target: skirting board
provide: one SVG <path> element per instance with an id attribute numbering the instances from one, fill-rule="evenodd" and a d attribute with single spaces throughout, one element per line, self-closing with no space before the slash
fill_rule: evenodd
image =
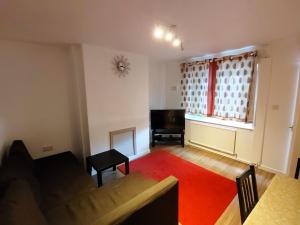
<path id="1" fill-rule="evenodd" d="M 284 174 L 281 171 L 275 170 L 271 168 L 267 167 L 263 165 L 258 165 L 258 163 L 253 163 L 249 161 L 241 159 L 240 159 L 236 156 L 238 155 L 234 156 L 227 154 L 221 153 L 223 152 L 215 151 L 215 150 L 204 147 L 201 147 L 197 145 L 195 145 L 187 141 L 185 144 L 187 146 L 191 146 L 191 147 L 203 150 L 214 153 L 224 156 L 228 158 L 230 158 L 237 161 L 250 165 L 252 164 L 265 171 L 277 174 Z"/>
<path id="2" fill-rule="evenodd" d="M 259 168 L 268 172 L 274 173 L 275 174 L 286 175 L 288 174 L 283 173 L 283 172 L 269 167 L 261 164 L 261 165 L 258 166 Z"/>
<path id="3" fill-rule="evenodd" d="M 129 157 L 129 161 L 131 161 L 135 159 L 139 158 L 150 153 L 150 149 L 147 149 L 147 150 L 143 152 Z"/>

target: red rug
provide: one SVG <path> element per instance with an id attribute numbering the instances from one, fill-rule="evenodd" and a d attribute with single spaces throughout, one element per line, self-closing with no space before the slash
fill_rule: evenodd
<path id="1" fill-rule="evenodd" d="M 166 151 L 160 150 L 155 150 L 155 151 L 145 156 L 130 162 L 130 172 L 140 171 L 144 176 L 152 178 L 158 181 L 162 180 L 170 175 L 176 176 L 179 181 L 179 220 L 182 225 L 199 225 L 214 224 L 218 219 L 236 194 L 236 186 L 235 182 L 205 169 L 192 163 L 182 159 Z M 118 167 L 120 171 L 124 173 L 124 164 Z"/>

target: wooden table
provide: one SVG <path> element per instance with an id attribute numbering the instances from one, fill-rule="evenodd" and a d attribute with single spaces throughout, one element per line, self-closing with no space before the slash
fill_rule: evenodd
<path id="1" fill-rule="evenodd" d="M 269 186 L 257 204 L 244 223 L 244 225 L 271 225 L 275 224 L 282 225 L 300 225 L 300 181 L 286 176 L 280 175 L 275 175 Z"/>
<path id="2" fill-rule="evenodd" d="M 112 149 L 95 155 L 89 156 L 86 159 L 87 171 L 91 176 L 92 170 L 93 167 L 97 172 L 97 175 L 98 187 L 102 186 L 102 171 L 107 169 L 113 166 L 113 170 L 116 170 L 116 166 L 122 163 L 125 163 L 125 174 L 129 174 L 129 158 L 121 153 L 114 149 Z"/>

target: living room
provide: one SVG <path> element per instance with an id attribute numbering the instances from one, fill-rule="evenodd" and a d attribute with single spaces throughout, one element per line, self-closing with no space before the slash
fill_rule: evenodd
<path id="1" fill-rule="evenodd" d="M 255 165 L 259 197 L 267 190 L 274 174 L 294 177 L 298 159 L 300 155 L 299 89 L 300 41 L 300 28 L 299 2 L 295 0 L 234 1 L 142 1 L 130 0 L 125 3 L 117 0 L 109 1 L 52 1 L 40 2 L 35 0 L 28 1 L 0 1 L 0 105 L 0 157 L 6 158 L 14 140 L 23 140 L 31 157 L 35 160 L 70 151 L 75 155 L 82 168 L 86 167 L 86 158 L 118 147 L 126 149 L 128 145 L 133 147 L 128 154 L 130 175 L 135 171 L 135 162 L 157 152 L 167 152 L 176 163 L 178 157 L 198 167 L 220 175 L 220 186 L 230 180 L 233 192 L 216 213 L 212 208 L 203 214 L 214 214 L 214 217 L 190 222 L 189 217 L 198 219 L 187 212 L 186 207 L 181 205 L 182 200 L 180 186 L 183 181 L 175 173 L 171 174 L 179 180 L 179 221 L 182 225 L 195 224 L 241 224 L 235 179 L 251 165 Z M 252 104 L 247 104 L 245 119 L 195 112 L 189 101 L 184 100 L 184 82 L 192 82 L 183 75 L 194 74 L 192 66 L 210 65 L 226 62 L 234 63 L 240 56 L 242 60 L 253 60 L 251 66 L 253 73 L 251 78 Z M 151 148 L 151 110 L 186 110 L 184 128 L 184 146 L 158 143 Z M 103 187 L 123 176 L 119 170 L 104 172 Z M 172 42 L 158 36 L 159 32 L 172 34 Z M 145 216 L 143 224 L 152 218 Z M 186 197 L 189 204 L 193 202 L 191 197 Z M 207 76 L 214 70 L 208 69 Z M 200 208 L 208 207 L 205 202 Z M 123 224 L 119 222 L 106 224 Z M 191 97 L 189 92 L 186 97 Z"/>

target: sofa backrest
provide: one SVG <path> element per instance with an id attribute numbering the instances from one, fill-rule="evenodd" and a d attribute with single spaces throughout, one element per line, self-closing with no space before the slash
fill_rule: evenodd
<path id="1" fill-rule="evenodd" d="M 13 156 L 22 158 L 23 162 L 27 164 L 27 166 L 32 167 L 34 166 L 33 160 L 27 148 L 22 140 L 14 140 L 9 150 L 8 154 L 8 158 Z"/>
<path id="2" fill-rule="evenodd" d="M 39 184 L 34 174 L 34 165 L 33 160 L 30 155 L 24 143 L 20 140 L 17 140 L 12 143 L 7 157 L 3 163 L 0 169 L 0 189 L 4 189 L 12 180 L 19 179 L 27 180 L 32 188 L 35 196 L 39 202 Z"/>
<path id="3" fill-rule="evenodd" d="M 3 193 L 0 197 L 0 225 L 24 225 L 28 224 L 35 225 L 43 225 L 47 223 L 39 207 L 40 197 L 40 190 L 39 183 L 34 174 L 34 162 L 22 140 L 16 140 L 12 143 L 7 156 L 0 169 L 0 193 Z"/>
<path id="4" fill-rule="evenodd" d="M 116 208 L 102 217 L 95 225 L 108 225 L 112 224 L 125 225 L 151 225 L 155 224 L 164 225 L 178 225 L 178 179 L 172 176 L 169 176 L 160 182 L 146 190 L 124 204 Z"/>

